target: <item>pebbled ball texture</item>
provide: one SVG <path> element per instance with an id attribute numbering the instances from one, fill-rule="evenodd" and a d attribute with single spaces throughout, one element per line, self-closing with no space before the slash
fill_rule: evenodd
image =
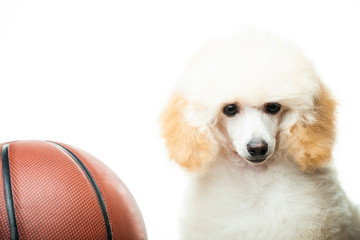
<path id="1" fill-rule="evenodd" d="M 145 227 L 141 213 L 132 195 L 116 174 L 95 157 L 77 148 L 60 143 L 41 141 L 17 141 L 0 145 L 0 149 L 4 150 L 7 145 L 7 156 L 9 164 L 12 197 L 18 235 L 18 239 L 108 239 L 141 240 L 147 239 Z M 4 185 L 4 153 L 2 152 L 2 161 L 0 161 L 0 239 L 11 239 L 10 227 Z M 83 164 L 90 174 L 99 191 L 98 195 L 88 175 L 76 160 L 76 157 Z M 99 193 L 106 208 L 101 209 L 101 202 L 99 198 Z"/>

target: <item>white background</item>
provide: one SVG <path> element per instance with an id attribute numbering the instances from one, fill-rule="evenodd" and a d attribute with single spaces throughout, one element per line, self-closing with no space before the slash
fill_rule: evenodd
<path id="1" fill-rule="evenodd" d="M 189 58 L 205 41 L 216 35 L 225 35 L 237 31 L 243 26 L 254 25 L 268 30 L 301 46 L 307 56 L 312 59 L 321 77 L 333 91 L 339 102 L 338 115 L 338 139 L 334 154 L 342 185 L 354 202 L 360 204 L 360 143 L 360 92 L 360 2 L 355 0 L 329 1 L 304 0 L 300 1 L 211 1 L 183 0 L 179 1 L 159 0 L 65 0 L 59 1 L 43 0 L 0 0 L 0 87 L 1 123 L 0 142 L 22 139 L 56 140 L 80 147 L 101 159 L 119 175 L 131 190 L 143 212 L 150 239 L 159 240 L 177 239 L 177 218 L 186 180 L 185 174 L 168 160 L 163 143 L 159 136 L 158 117 L 175 83 Z"/>

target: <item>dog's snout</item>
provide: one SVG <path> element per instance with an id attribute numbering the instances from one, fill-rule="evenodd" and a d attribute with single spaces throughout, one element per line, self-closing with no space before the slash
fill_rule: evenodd
<path id="1" fill-rule="evenodd" d="M 268 150 L 268 144 L 263 140 L 252 140 L 254 141 L 250 141 L 247 145 L 247 150 L 251 157 L 256 158 L 254 159 L 262 158 L 267 154 Z"/>

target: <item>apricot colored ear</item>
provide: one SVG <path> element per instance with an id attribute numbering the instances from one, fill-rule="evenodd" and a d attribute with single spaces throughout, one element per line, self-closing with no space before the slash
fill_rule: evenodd
<path id="1" fill-rule="evenodd" d="M 326 87 L 321 83 L 321 88 L 320 96 L 315 99 L 315 121 L 312 123 L 306 123 L 302 121 L 297 122 L 290 131 L 291 135 L 289 141 L 289 149 L 295 158 L 295 161 L 300 164 L 303 170 L 314 170 L 323 166 L 332 159 L 332 150 L 335 139 L 335 113 L 336 103 Z"/>
<path id="2" fill-rule="evenodd" d="M 184 115 L 185 110 L 189 106 L 186 100 L 180 96 L 172 96 L 161 116 L 162 135 L 165 140 L 166 145 L 168 149 L 168 153 L 171 159 L 177 162 L 182 167 L 188 171 L 192 172 L 194 171 L 202 173 L 208 168 L 208 163 L 214 160 L 219 147 L 216 140 L 214 139 L 210 129 L 206 125 L 199 127 L 190 125 Z"/>

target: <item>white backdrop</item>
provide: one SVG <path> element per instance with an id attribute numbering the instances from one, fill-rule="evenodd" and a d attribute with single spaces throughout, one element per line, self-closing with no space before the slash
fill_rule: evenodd
<path id="1" fill-rule="evenodd" d="M 358 0 L 326 1 L 307 0 L 297 1 L 253 1 L 143 0 L 64 0 L 60 1 L 38 0 L 0 0 L 0 100 L 2 112 L 0 138 L 1 142 L 20 139 L 36 139 L 61 141 L 81 148 L 100 158 L 120 176 L 133 193 L 143 213 L 150 239 L 159 240 L 177 239 L 176 225 L 186 178 L 183 172 L 167 160 L 166 152 L 159 135 L 158 118 L 171 90 L 191 55 L 207 40 L 213 36 L 227 34 L 238 31 L 241 27 L 251 25 L 258 26 L 299 44 L 307 55 L 312 59 L 321 77 L 330 87 L 339 101 L 338 116 L 338 140 L 334 155 L 342 184 L 353 201 L 360 204 L 360 159 L 359 152 L 360 118 L 359 110 L 360 96 L 360 4 Z"/>

